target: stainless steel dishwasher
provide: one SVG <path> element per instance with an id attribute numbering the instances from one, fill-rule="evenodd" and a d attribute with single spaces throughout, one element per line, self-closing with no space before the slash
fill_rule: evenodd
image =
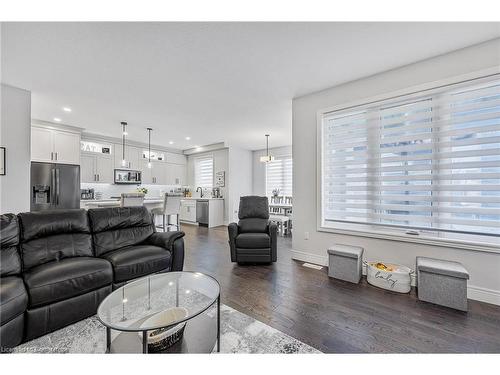
<path id="1" fill-rule="evenodd" d="M 197 200 L 196 207 L 196 220 L 200 226 L 204 226 L 208 227 L 209 215 L 209 201 L 207 200 Z"/>

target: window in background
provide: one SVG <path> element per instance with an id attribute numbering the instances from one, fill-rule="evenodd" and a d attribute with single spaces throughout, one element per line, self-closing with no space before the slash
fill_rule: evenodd
<path id="1" fill-rule="evenodd" d="M 281 157 L 277 157 L 272 161 L 266 163 L 266 196 L 272 196 L 273 189 L 279 189 L 280 191 L 279 195 L 284 196 L 292 196 L 292 169 L 293 165 L 291 156 L 283 156 Z"/>
<path id="2" fill-rule="evenodd" d="M 200 157 L 195 159 L 195 188 L 200 187 L 210 189 L 213 187 L 213 156 L 207 157 Z"/>
<path id="3" fill-rule="evenodd" d="M 498 243 L 500 234 L 500 82 L 497 75 L 496 80 L 490 79 L 481 83 L 450 86 L 445 89 L 435 90 L 358 107 L 324 114 L 322 121 L 322 227 L 333 227 L 347 223 L 353 228 L 368 227 L 372 229 L 388 227 L 405 231 L 412 230 L 417 234 L 422 232 L 453 239 Z"/>

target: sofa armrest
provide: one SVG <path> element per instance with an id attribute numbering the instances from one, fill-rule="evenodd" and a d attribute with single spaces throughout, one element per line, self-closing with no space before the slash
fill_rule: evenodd
<path id="1" fill-rule="evenodd" d="M 235 239 L 238 234 L 238 224 L 233 222 L 228 225 L 229 244 L 230 246 L 231 256 L 231 260 L 232 262 L 236 262 L 236 250 Z"/>
<path id="2" fill-rule="evenodd" d="M 276 263 L 277 259 L 277 224 L 273 222 L 270 222 L 268 226 L 268 233 L 270 237 L 271 241 L 271 261 Z"/>
<path id="3" fill-rule="evenodd" d="M 183 271 L 184 255 L 184 242 L 183 238 L 185 233 L 181 231 L 172 231 L 170 232 L 156 232 L 154 233 L 146 239 L 145 243 L 151 245 L 161 247 L 171 252 L 172 257 L 171 266 L 171 271 Z"/>

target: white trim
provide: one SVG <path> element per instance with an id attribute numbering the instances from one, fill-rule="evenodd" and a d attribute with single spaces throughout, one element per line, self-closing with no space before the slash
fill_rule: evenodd
<path id="1" fill-rule="evenodd" d="M 494 290 L 486 288 L 468 285 L 467 290 L 467 297 L 470 299 L 488 303 L 496 305 L 500 305 L 500 290 Z"/>
<path id="2" fill-rule="evenodd" d="M 45 121 L 34 119 L 33 119 L 31 123 L 31 127 L 45 128 L 57 130 L 62 131 L 79 134 L 82 134 L 83 128 L 68 125 L 60 123 L 56 123 Z"/>
<path id="3" fill-rule="evenodd" d="M 394 241 L 423 244 L 444 247 L 449 247 L 451 248 L 500 254 L 500 247 L 496 246 L 493 244 L 480 244 L 472 242 L 459 241 L 450 239 L 428 237 L 420 235 L 418 236 L 408 235 L 404 233 L 398 234 L 397 233 L 385 232 L 381 230 L 367 231 L 369 230 L 357 230 L 353 229 L 351 230 L 327 227 L 320 227 L 317 232 L 323 232 L 354 236 L 363 237 L 382 239 Z"/>
<path id="4" fill-rule="evenodd" d="M 120 145 L 122 144 L 121 138 L 106 136 L 93 133 L 82 132 L 81 139 L 86 141 L 107 142 Z M 151 148 L 158 151 L 168 152 L 169 153 L 183 155 L 182 150 L 170 148 L 153 144 L 151 144 Z M 127 139 L 126 144 L 128 146 L 132 146 L 148 150 L 148 144 L 146 143 L 136 141 Z"/>
<path id="5" fill-rule="evenodd" d="M 322 177 L 323 141 L 323 114 L 331 112 L 382 101 L 398 97 L 416 95 L 423 91 L 437 90 L 444 87 L 475 79 L 479 79 L 496 74 L 500 74 L 500 66 L 490 68 L 444 79 L 425 83 L 402 89 L 333 106 L 321 109 L 316 112 L 316 139 L 316 185 L 316 223 L 317 231 L 384 239 L 388 240 L 426 244 L 445 247 L 450 247 L 478 251 L 500 253 L 500 247 L 494 245 L 484 244 L 477 244 L 476 242 L 458 241 L 442 238 L 432 238 L 420 236 L 417 238 L 402 234 L 385 233 L 381 231 L 351 230 L 338 229 L 324 226 L 322 214 L 323 184 Z"/>
<path id="6" fill-rule="evenodd" d="M 492 304 L 500 306 L 500 290 L 495 290 L 471 285 L 467 285 L 467 295 L 469 299 Z M 322 256 L 305 252 L 295 250 L 291 250 L 292 259 L 295 260 L 312 263 L 328 267 L 328 255 Z M 416 287 L 416 276 L 411 274 L 411 285 Z M 366 275 L 366 270 L 364 265 L 363 268 L 363 275 Z"/>
<path id="7" fill-rule="evenodd" d="M 296 260 L 324 266 L 328 266 L 328 257 L 326 256 L 321 256 L 309 253 L 299 251 L 295 250 L 291 250 L 292 259 Z"/>
<path id="8" fill-rule="evenodd" d="M 183 154 L 187 156 L 199 154 L 203 153 L 216 151 L 228 148 L 223 141 L 218 143 L 210 144 L 211 145 L 199 146 L 201 147 L 187 149 L 182 151 Z"/>

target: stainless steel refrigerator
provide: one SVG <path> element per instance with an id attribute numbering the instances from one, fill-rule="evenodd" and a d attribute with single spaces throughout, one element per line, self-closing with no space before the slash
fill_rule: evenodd
<path id="1" fill-rule="evenodd" d="M 76 165 L 57 164 L 49 163 L 31 162 L 31 203 L 30 207 L 31 211 L 51 210 L 60 209 L 80 208 L 80 166 Z"/>

